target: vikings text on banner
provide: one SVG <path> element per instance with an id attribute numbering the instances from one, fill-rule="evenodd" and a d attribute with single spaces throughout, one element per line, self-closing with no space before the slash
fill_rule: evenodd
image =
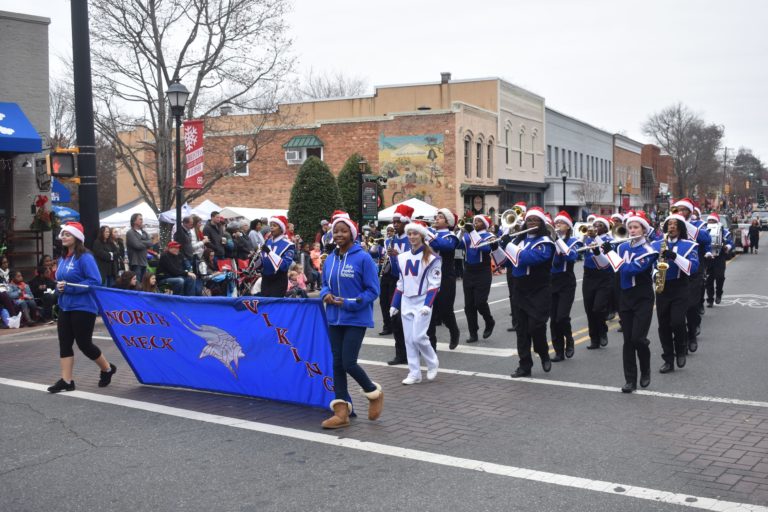
<path id="1" fill-rule="evenodd" d="M 319 299 L 299 299 L 182 297 L 91 287 L 111 336 L 141 383 L 214 391 L 326 407 L 333 398 L 332 359 L 324 310 Z"/>
<path id="2" fill-rule="evenodd" d="M 204 122 L 201 120 L 185 120 L 183 124 L 185 150 L 186 156 L 186 176 L 184 182 L 183 188 L 188 189 L 200 189 L 203 187 L 204 153 L 203 141 L 204 129 Z"/>

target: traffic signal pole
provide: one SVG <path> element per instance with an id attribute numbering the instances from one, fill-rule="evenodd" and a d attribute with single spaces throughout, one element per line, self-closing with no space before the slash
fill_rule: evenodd
<path id="1" fill-rule="evenodd" d="M 87 0 L 71 0 L 71 20 L 73 51 L 74 89 L 77 145 L 80 149 L 78 157 L 78 173 L 80 178 L 79 191 L 79 203 L 80 221 L 85 231 L 86 245 L 90 248 L 97 235 L 99 223 L 94 124 L 88 14 Z"/>

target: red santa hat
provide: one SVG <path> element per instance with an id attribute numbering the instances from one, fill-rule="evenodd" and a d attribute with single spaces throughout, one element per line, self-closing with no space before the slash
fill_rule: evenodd
<path id="1" fill-rule="evenodd" d="M 393 219 L 397 219 L 399 218 L 401 222 L 406 223 L 410 222 L 411 219 L 414 212 L 413 208 L 409 206 L 404 204 L 399 204 L 396 209 L 393 216 Z"/>
<path id="2" fill-rule="evenodd" d="M 593 223 L 597 216 L 594 214 L 589 214 L 586 219 L 587 223 Z"/>
<path id="3" fill-rule="evenodd" d="M 526 211 L 524 219 L 526 220 L 531 217 L 537 217 L 541 219 L 544 223 L 548 222 L 547 216 L 542 208 L 535 205 Z"/>
<path id="4" fill-rule="evenodd" d="M 62 233 L 66 232 L 70 234 L 82 242 L 84 242 L 84 229 L 81 223 L 77 222 L 67 222 L 61 229 L 59 235 L 60 239 Z"/>
<path id="5" fill-rule="evenodd" d="M 644 211 L 639 211 L 637 212 L 632 212 L 632 215 L 628 215 L 625 219 L 627 225 L 632 222 L 636 222 L 640 223 L 643 227 L 645 232 L 648 233 L 652 230 L 650 223 Z"/>
<path id="6" fill-rule="evenodd" d="M 491 220 L 489 216 L 483 215 L 475 215 L 473 218 L 473 222 L 479 219 L 484 225 L 486 230 L 489 228 L 491 224 Z"/>
<path id="7" fill-rule="evenodd" d="M 513 206 L 517 206 L 521 208 L 524 214 L 525 213 L 526 213 L 528 208 L 526 203 L 521 201 L 522 202 L 518 202 Z"/>
<path id="8" fill-rule="evenodd" d="M 456 213 L 451 210 L 447 208 L 440 208 L 436 213 L 442 214 L 446 219 L 450 227 L 454 227 L 456 223 L 457 217 Z"/>
<path id="9" fill-rule="evenodd" d="M 720 219 L 719 215 L 715 212 L 713 212 L 709 214 L 707 218 L 707 222 L 713 221 L 719 223 L 721 222 Z"/>
<path id="10" fill-rule="evenodd" d="M 610 231 L 611 227 L 611 219 L 608 218 L 604 216 L 596 216 L 592 224 L 601 223 L 606 227 L 606 229 Z"/>
<path id="11" fill-rule="evenodd" d="M 620 223 L 624 220 L 624 216 L 620 213 L 616 212 L 617 213 L 613 213 L 610 218 L 611 222 L 617 221 Z"/>
<path id="12" fill-rule="evenodd" d="M 341 217 L 346 218 L 350 218 L 349 214 L 347 212 L 340 210 L 335 210 L 332 215 L 331 218 L 331 222 L 334 222 L 337 218 Z"/>
<path id="13" fill-rule="evenodd" d="M 672 213 L 665 219 L 663 224 L 666 225 L 667 223 L 670 219 L 674 219 L 679 221 L 687 226 L 687 221 L 684 216 L 681 215 L 676 213 Z"/>
<path id="14" fill-rule="evenodd" d="M 545 212 L 546 221 L 544 222 L 549 225 L 554 226 L 554 224 L 553 220 L 551 216 L 548 212 Z"/>
<path id="15" fill-rule="evenodd" d="M 335 227 L 335 226 L 341 223 L 347 225 L 352 235 L 352 241 L 356 240 L 358 235 L 358 225 L 354 221 L 350 219 L 348 214 L 345 212 L 340 212 L 345 215 L 340 215 L 336 217 L 332 224 L 332 231 Z"/>
<path id="16" fill-rule="evenodd" d="M 689 198 L 683 198 L 678 200 L 672 205 L 674 206 L 687 208 L 692 214 L 694 211 L 694 205 L 693 201 Z"/>
<path id="17" fill-rule="evenodd" d="M 287 231 L 288 221 L 286 217 L 281 215 L 273 216 L 268 219 L 268 222 L 277 224 L 281 229 L 284 235 Z"/>
<path id="18" fill-rule="evenodd" d="M 556 222 L 560 221 L 566 224 L 572 229 L 573 227 L 573 221 L 571 217 L 565 210 L 559 212 L 556 216 L 554 220 Z"/>
<path id="19" fill-rule="evenodd" d="M 429 230 L 427 224 L 423 221 L 417 220 L 409 223 L 408 224 L 405 229 L 406 233 L 411 231 L 415 231 L 422 235 L 422 237 L 426 239 L 429 235 Z"/>

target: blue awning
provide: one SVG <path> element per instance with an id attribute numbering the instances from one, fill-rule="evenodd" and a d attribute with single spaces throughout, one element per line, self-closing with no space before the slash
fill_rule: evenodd
<path id="1" fill-rule="evenodd" d="M 52 209 L 53 212 L 57 217 L 60 221 L 70 221 L 72 220 L 77 221 L 80 219 L 80 215 L 78 212 L 71 208 L 63 206 L 53 206 Z"/>
<path id="2" fill-rule="evenodd" d="M 59 181 L 54 178 L 52 179 L 51 194 L 51 199 L 52 203 L 69 203 L 71 200 L 71 194 L 70 190 L 66 187 Z"/>
<path id="3" fill-rule="evenodd" d="M 33 126 L 17 103 L 6 103 L 0 102 L 0 152 L 29 153 L 38 153 L 42 151 L 42 140 Z"/>

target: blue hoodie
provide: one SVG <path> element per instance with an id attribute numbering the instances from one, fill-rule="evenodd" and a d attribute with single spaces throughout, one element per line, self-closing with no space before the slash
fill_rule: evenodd
<path id="1" fill-rule="evenodd" d="M 78 258 L 74 256 L 62 257 L 59 261 L 56 273 L 56 280 L 91 286 L 101 286 L 101 278 L 96 261 L 91 253 L 86 253 Z M 58 307 L 64 311 L 84 311 L 97 314 L 98 308 L 88 288 L 65 286 L 63 293 L 58 294 Z"/>
<path id="2" fill-rule="evenodd" d="M 329 325 L 373 327 L 373 305 L 380 293 L 380 289 L 376 265 L 368 254 L 360 246 L 355 244 L 345 254 L 340 256 L 337 251 L 332 251 L 326 259 L 323 269 L 323 284 L 320 294 L 321 300 L 328 294 L 345 299 L 342 306 L 326 305 L 326 314 Z"/>

